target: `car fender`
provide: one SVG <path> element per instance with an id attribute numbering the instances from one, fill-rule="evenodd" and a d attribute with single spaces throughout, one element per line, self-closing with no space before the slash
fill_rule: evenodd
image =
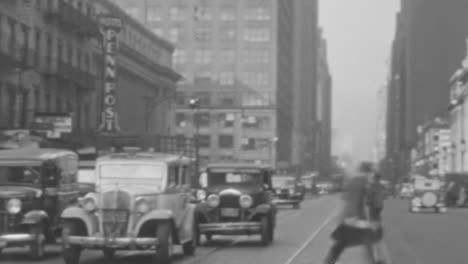
<path id="1" fill-rule="evenodd" d="M 31 225 L 39 223 L 43 221 L 47 221 L 48 217 L 48 215 L 45 211 L 41 210 L 33 210 L 35 211 L 31 211 L 25 214 L 22 221 L 22 224 L 29 225 Z"/>
<path id="2" fill-rule="evenodd" d="M 164 210 L 158 209 L 159 210 L 154 210 L 148 213 L 141 218 L 138 222 L 135 228 L 135 232 L 138 234 L 143 225 L 147 222 L 153 220 L 169 220 L 173 221 L 174 219 L 173 211 L 165 209 Z"/>
<path id="3" fill-rule="evenodd" d="M 193 226 L 194 228 L 196 206 L 193 204 L 189 204 L 186 209 L 186 213 L 179 229 L 181 233 L 181 234 L 178 235 L 183 239 L 188 238 L 188 239 L 192 239 L 193 233 Z"/>
<path id="4" fill-rule="evenodd" d="M 64 220 L 69 220 L 74 219 L 82 221 L 85 225 L 86 226 L 87 234 L 89 235 L 93 234 L 97 232 L 99 228 L 98 220 L 96 216 L 93 214 L 91 214 L 79 207 L 71 207 L 67 208 L 62 212 L 61 217 Z"/>

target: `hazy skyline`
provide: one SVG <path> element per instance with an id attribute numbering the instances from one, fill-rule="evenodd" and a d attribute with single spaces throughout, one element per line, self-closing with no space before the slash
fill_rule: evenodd
<path id="1" fill-rule="evenodd" d="M 385 82 L 388 71 L 388 65 L 395 28 L 395 16 L 399 8 L 399 0 L 387 0 L 383 1 L 367 0 L 320 0 L 320 24 L 323 28 L 328 45 L 328 58 L 333 79 L 333 127 L 336 131 L 339 140 L 334 142 L 334 152 L 341 152 L 344 148 L 352 148 L 352 153 L 356 159 L 372 159 L 372 150 L 376 142 L 377 92 Z"/>

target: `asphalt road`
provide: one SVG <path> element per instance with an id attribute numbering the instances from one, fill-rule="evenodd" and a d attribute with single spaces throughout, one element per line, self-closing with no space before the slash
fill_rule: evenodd
<path id="1" fill-rule="evenodd" d="M 279 213 L 275 241 L 267 247 L 261 246 L 258 236 L 214 237 L 214 241 L 209 244 L 205 244 L 197 249 L 196 255 L 192 257 L 184 257 L 180 253 L 175 256 L 174 264 L 243 264 L 247 263 L 266 264 L 322 264 L 324 256 L 330 245 L 329 235 L 335 226 L 335 219 L 336 213 L 341 204 L 340 200 L 335 196 L 326 196 L 317 198 L 312 198 L 303 202 L 301 209 L 282 208 Z M 20 249 L 6 250 L 0 259 L 0 263 L 16 263 L 20 264 L 33 263 L 54 264 L 63 263 L 58 246 L 49 246 L 48 251 L 48 257 L 40 262 L 30 262 Z M 118 264 L 152 263 L 149 253 L 133 252 L 120 252 L 111 263 Z M 342 259 L 347 264 L 367 264 L 363 259 L 365 254 L 357 248 L 346 251 Z M 100 251 L 84 251 L 81 263 L 86 264 L 102 264 L 107 262 Z"/>
<path id="2" fill-rule="evenodd" d="M 389 200 L 384 211 L 385 239 L 393 263 L 418 264 L 435 264 L 446 263 L 461 264 L 468 263 L 468 209 L 448 209 L 446 214 L 437 214 L 432 212 L 418 213 L 410 213 L 408 210 L 408 201 L 404 200 Z"/>

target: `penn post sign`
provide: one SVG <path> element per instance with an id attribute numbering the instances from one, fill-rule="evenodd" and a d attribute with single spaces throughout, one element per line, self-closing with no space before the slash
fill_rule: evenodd
<path id="1" fill-rule="evenodd" d="M 103 105 L 102 110 L 102 120 L 100 128 L 100 132 L 111 133 L 120 131 L 118 120 L 118 114 L 116 110 L 117 98 L 116 90 L 117 86 L 116 84 L 117 78 L 117 67 L 118 39 L 118 35 L 122 28 L 122 23 L 121 19 L 108 15 L 101 15 L 99 18 L 100 30 L 103 36 L 104 67 L 104 82 L 102 101 Z"/>

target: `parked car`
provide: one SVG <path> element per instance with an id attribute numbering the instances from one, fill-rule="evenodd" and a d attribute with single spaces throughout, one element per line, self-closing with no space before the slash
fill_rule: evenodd
<path id="1" fill-rule="evenodd" d="M 298 182 L 294 176 L 290 175 L 275 175 L 272 179 L 273 189 L 274 187 L 275 193 L 273 202 L 277 205 L 292 205 L 296 209 L 300 208 L 300 204 L 304 197 L 304 189 L 302 185 Z"/>
<path id="2" fill-rule="evenodd" d="M 71 206 L 64 211 L 61 216 L 64 224 L 62 233 L 63 255 L 66 264 L 74 264 L 79 263 L 81 249 L 101 249 L 107 258 L 112 258 L 117 250 L 153 250 L 157 263 L 167 264 L 171 262 L 174 245 L 181 245 L 185 255 L 193 255 L 196 248 L 195 238 L 196 230 L 194 218 L 195 206 L 190 203 L 190 179 L 194 172 L 193 160 L 188 158 L 177 155 L 137 151 L 129 153 L 125 152 L 106 155 L 97 159 L 96 166 L 96 192 L 87 194 L 80 202 L 79 206 Z"/>
<path id="3" fill-rule="evenodd" d="M 427 179 L 419 178 L 414 180 L 414 193 L 412 198 L 410 201 L 410 212 L 418 212 L 425 209 L 429 209 L 434 211 L 437 213 L 442 213 L 446 212 L 445 199 L 441 182 L 440 180 L 425 178 Z"/>
<path id="4" fill-rule="evenodd" d="M 199 198 L 203 198 L 202 202 L 198 204 L 196 212 L 198 227 L 198 242 L 200 242 L 200 238 L 203 234 L 209 242 L 213 235 L 260 235 L 261 239 L 263 245 L 267 245 L 274 240 L 274 235 L 276 224 L 277 209 L 272 200 L 273 195 L 273 191 L 271 179 L 273 171 L 269 166 L 250 164 L 223 163 L 225 164 L 211 164 L 206 167 L 205 175 L 206 179 L 205 183 L 205 188 L 198 193 Z"/>
<path id="5" fill-rule="evenodd" d="M 3 248 L 22 246 L 28 246 L 30 259 L 38 260 L 44 257 L 45 244 L 55 242 L 55 238 L 60 234 L 60 212 L 71 204 L 76 203 L 79 197 L 87 193 L 87 189 L 80 188 L 76 179 L 78 167 L 78 157 L 74 152 L 57 149 L 28 148 L 24 149 L 4 150 L 0 151 L 0 253 Z"/>

